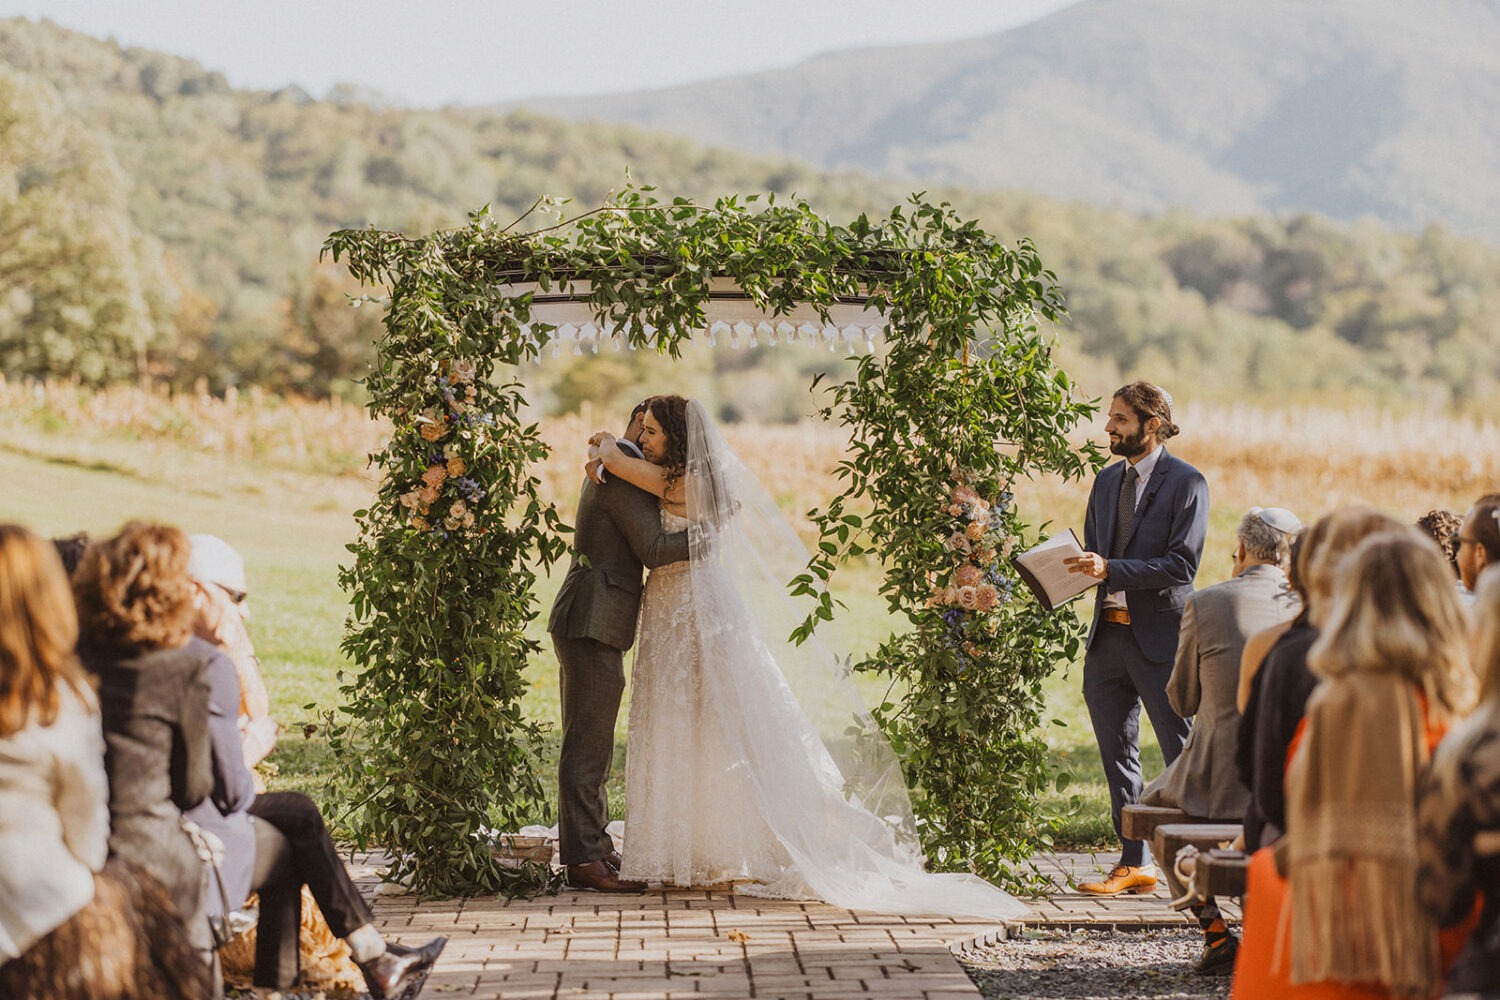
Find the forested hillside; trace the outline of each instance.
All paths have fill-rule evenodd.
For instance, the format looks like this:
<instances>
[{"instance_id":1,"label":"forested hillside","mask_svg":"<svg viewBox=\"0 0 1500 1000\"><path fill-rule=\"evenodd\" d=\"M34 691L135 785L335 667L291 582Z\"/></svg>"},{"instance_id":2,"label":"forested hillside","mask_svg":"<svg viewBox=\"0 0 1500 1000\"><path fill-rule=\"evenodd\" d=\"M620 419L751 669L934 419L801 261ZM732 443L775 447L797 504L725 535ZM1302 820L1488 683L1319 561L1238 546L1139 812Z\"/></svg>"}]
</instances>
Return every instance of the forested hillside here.
<instances>
[{"instance_id":1,"label":"forested hillside","mask_svg":"<svg viewBox=\"0 0 1500 1000\"><path fill-rule=\"evenodd\" d=\"M500 219L519 215L541 195L571 196L580 211L631 179L670 195L704 200L732 192L794 192L839 222L901 203L913 185L722 151L627 127L570 124L534 115L459 108L420 112L368 103L351 90L316 99L298 91L252 92L232 90L221 75L189 61L93 39L40 22L0 20L0 369L8 376L65 376L96 382L144 377L185 385L257 384L297 393L348 392L367 362L379 315L345 305L348 276L317 258L323 238L335 228L371 224L415 233L455 224L486 203ZM1500 250L1433 227L1417 236L1308 216L1207 218L1177 212L1151 217L1014 193L932 188L928 199L944 198L1005 240L1031 236L1067 291L1072 319L1056 331L1065 362L1096 392L1137 373L1170 383L1184 395L1238 394L1269 399L1356 398L1476 407L1500 387ZM798 373L829 363L828 356L766 349L696 353L676 374L733 412L788 419L807 407ZM546 405L567 410L613 386L627 389L651 377L647 361L628 353L546 365L531 374Z\"/></svg>"}]
</instances>

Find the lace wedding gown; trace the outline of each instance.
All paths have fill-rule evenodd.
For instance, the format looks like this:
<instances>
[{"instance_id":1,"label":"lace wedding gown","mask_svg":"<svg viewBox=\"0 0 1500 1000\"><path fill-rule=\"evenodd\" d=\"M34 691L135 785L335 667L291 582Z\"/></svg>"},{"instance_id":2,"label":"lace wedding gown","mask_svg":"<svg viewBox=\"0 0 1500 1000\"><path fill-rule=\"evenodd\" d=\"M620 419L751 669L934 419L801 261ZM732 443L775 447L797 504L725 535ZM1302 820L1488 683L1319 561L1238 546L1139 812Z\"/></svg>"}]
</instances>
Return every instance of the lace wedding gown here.
<instances>
[{"instance_id":1,"label":"lace wedding gown","mask_svg":"<svg viewBox=\"0 0 1500 1000\"><path fill-rule=\"evenodd\" d=\"M843 907L884 913L1006 919L1025 915L1026 905L971 874L930 874L924 867L899 766L867 712L850 700L848 669L807 669L799 661L817 657L816 643L792 646L771 609L786 604L785 576L744 570L739 563L760 561L787 538L806 556L779 512L753 490L758 488L696 407L690 411L689 430L707 436L709 466L699 463L699 487L713 474L716 499L689 485L688 518L662 511L664 529L689 531L692 559L652 570L645 586L632 680L626 767L626 812L623 877L682 886L736 881L736 892L790 899L817 899ZM715 504L734 512L708 531Z\"/></svg>"}]
</instances>

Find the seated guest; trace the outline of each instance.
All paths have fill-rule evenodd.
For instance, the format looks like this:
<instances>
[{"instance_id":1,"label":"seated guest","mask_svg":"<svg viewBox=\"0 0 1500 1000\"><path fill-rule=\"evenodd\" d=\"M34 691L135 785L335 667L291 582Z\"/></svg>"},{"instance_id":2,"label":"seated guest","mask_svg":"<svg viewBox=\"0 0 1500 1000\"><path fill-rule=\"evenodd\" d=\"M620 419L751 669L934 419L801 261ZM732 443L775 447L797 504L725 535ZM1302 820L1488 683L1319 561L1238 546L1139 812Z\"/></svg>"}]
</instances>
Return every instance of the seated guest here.
<instances>
[{"instance_id":1,"label":"seated guest","mask_svg":"<svg viewBox=\"0 0 1500 1000\"><path fill-rule=\"evenodd\" d=\"M1475 589L1479 577L1488 566L1500 565L1500 493L1491 493L1479 498L1466 514L1457 536L1457 559L1462 585L1471 592Z\"/></svg>"},{"instance_id":2,"label":"seated guest","mask_svg":"<svg viewBox=\"0 0 1500 1000\"><path fill-rule=\"evenodd\" d=\"M288 990L299 980L302 886L307 885L334 934L346 940L373 998L415 998L447 939L437 938L417 950L386 942L374 925L373 916L344 868L317 806L302 793L284 792L257 795L242 754L236 717L241 692L235 669L224 654L210 651L205 672L212 692L210 700L215 792L187 814L196 824L218 837L225 849L218 873L234 908L253 890L261 895L253 981L258 990ZM207 646L195 637L193 645Z\"/></svg>"},{"instance_id":3,"label":"seated guest","mask_svg":"<svg viewBox=\"0 0 1500 1000\"><path fill-rule=\"evenodd\" d=\"M120 1000L161 997L198 1000L208 992L207 969L196 956L178 916L158 882L117 860L106 865L109 811L100 719L95 695L75 656L77 617L67 578L54 547L16 525L0 525L0 995L10 1000Z\"/></svg>"},{"instance_id":4,"label":"seated guest","mask_svg":"<svg viewBox=\"0 0 1500 1000\"><path fill-rule=\"evenodd\" d=\"M1421 783L1418 798L1418 888L1425 913L1443 926L1459 925L1474 910L1476 895L1483 899L1478 922L1449 973L1448 995L1493 996L1500 993L1500 569L1490 569L1481 575L1473 611L1472 662L1480 678L1479 708L1443 741Z\"/></svg>"},{"instance_id":5,"label":"seated guest","mask_svg":"<svg viewBox=\"0 0 1500 1000\"><path fill-rule=\"evenodd\" d=\"M239 681L238 722L246 764L252 768L269 754L275 746L277 727L270 715L269 699L256 654L246 627L250 614L243 558L233 547L216 536L205 534L189 535L191 549L189 572L193 579L198 617L195 623L195 635L225 652L234 663ZM256 789L264 790L258 780Z\"/></svg>"},{"instance_id":6,"label":"seated guest","mask_svg":"<svg viewBox=\"0 0 1500 1000\"><path fill-rule=\"evenodd\" d=\"M1350 507L1326 516L1309 529L1298 567L1305 587L1305 610L1271 648L1253 682L1251 699L1241 722L1239 753L1242 778L1248 771L1252 809L1247 808L1244 833L1247 853L1275 840L1285 828L1284 774L1288 747L1302 719L1305 705L1318 680L1308 666L1307 655L1317 637L1320 623L1330 610L1335 568L1356 545L1374 533L1404 528L1400 523L1367 507Z\"/></svg>"},{"instance_id":7,"label":"seated guest","mask_svg":"<svg viewBox=\"0 0 1500 1000\"><path fill-rule=\"evenodd\" d=\"M1314 583L1320 632L1306 659L1320 682L1309 699L1285 775L1285 833L1274 849L1262 849L1252 858L1245 901L1244 937L1235 971L1234 997L1430 997L1442 973L1437 927L1418 903L1415 799L1417 779L1446 728L1473 704L1474 685L1467 655L1464 612L1443 561L1434 546L1408 527L1366 536L1342 561L1319 570L1333 579ZM1330 541L1319 558L1327 560Z\"/></svg>"},{"instance_id":8,"label":"seated guest","mask_svg":"<svg viewBox=\"0 0 1500 1000\"><path fill-rule=\"evenodd\" d=\"M1242 651L1235 698L1237 712L1243 715L1247 708L1255 677L1267 654L1284 633L1290 630L1305 616L1307 603L1305 590L1298 568L1308 531L1301 531L1292 539L1284 568L1289 588L1296 601L1300 612L1292 618L1269 626L1248 636Z\"/></svg>"},{"instance_id":9,"label":"seated guest","mask_svg":"<svg viewBox=\"0 0 1500 1000\"><path fill-rule=\"evenodd\" d=\"M1291 618L1299 608L1284 571L1292 537L1301 530L1301 522L1288 509L1252 507L1239 524L1231 579L1191 594L1183 612L1175 663L1165 690L1175 713L1195 720L1181 755L1142 792L1143 804L1179 808L1195 818L1240 821L1250 794L1234 769L1239 717L1234 701L1243 646L1249 634ZM1203 974L1230 974L1237 942L1211 899L1191 907L1205 934L1205 949L1195 970ZM1162 867L1175 896L1182 896L1186 889L1169 858Z\"/></svg>"},{"instance_id":10,"label":"seated guest","mask_svg":"<svg viewBox=\"0 0 1500 1000\"><path fill-rule=\"evenodd\" d=\"M173 527L133 522L114 537L89 545L73 577L81 629L79 653L99 684L110 794L110 854L140 866L165 884L203 961L212 965L212 948L203 900L204 871L182 821L182 811L200 803L214 788L208 726L209 690L203 671L214 653L207 645L190 643L195 610L186 570L189 552L186 536Z\"/></svg>"}]
</instances>

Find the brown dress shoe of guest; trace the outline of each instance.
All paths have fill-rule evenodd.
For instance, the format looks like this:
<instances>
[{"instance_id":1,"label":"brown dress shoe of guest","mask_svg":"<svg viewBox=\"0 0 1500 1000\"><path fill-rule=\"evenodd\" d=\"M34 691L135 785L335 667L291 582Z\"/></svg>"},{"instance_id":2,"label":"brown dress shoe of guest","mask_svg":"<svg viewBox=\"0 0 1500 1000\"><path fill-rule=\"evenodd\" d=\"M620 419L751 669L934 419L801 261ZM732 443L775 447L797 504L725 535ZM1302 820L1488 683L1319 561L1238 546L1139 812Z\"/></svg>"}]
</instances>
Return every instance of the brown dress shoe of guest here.
<instances>
[{"instance_id":1,"label":"brown dress shoe of guest","mask_svg":"<svg viewBox=\"0 0 1500 1000\"><path fill-rule=\"evenodd\" d=\"M611 850L604 858L617 873L623 871L623 859L621 854L615 850Z\"/></svg>"},{"instance_id":2,"label":"brown dress shoe of guest","mask_svg":"<svg viewBox=\"0 0 1500 1000\"><path fill-rule=\"evenodd\" d=\"M1113 868L1103 882L1080 883L1078 887L1081 892L1094 895L1112 896L1127 892L1134 894L1148 894L1154 892L1158 881L1148 866L1136 867L1119 864Z\"/></svg>"},{"instance_id":3,"label":"brown dress shoe of guest","mask_svg":"<svg viewBox=\"0 0 1500 1000\"><path fill-rule=\"evenodd\" d=\"M586 889L603 892L641 892L647 888L644 882L623 880L606 859L601 859L582 864L566 866L566 883L570 888Z\"/></svg>"},{"instance_id":4,"label":"brown dress shoe of guest","mask_svg":"<svg viewBox=\"0 0 1500 1000\"><path fill-rule=\"evenodd\" d=\"M387 942L386 951L379 956L364 963L356 963L360 969L373 1000L414 1000L421 992L429 973L446 944L447 937L438 937L417 948L409 948L394 942Z\"/></svg>"}]
</instances>

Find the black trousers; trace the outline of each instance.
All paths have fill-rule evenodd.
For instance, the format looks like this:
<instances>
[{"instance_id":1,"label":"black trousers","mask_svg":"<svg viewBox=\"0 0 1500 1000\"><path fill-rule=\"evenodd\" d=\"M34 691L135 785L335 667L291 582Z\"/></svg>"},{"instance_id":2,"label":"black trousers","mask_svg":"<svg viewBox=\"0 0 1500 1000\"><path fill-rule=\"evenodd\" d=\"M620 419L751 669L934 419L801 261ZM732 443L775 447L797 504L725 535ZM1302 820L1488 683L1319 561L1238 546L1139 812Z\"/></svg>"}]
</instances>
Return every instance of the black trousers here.
<instances>
[{"instance_id":1,"label":"black trousers","mask_svg":"<svg viewBox=\"0 0 1500 1000\"><path fill-rule=\"evenodd\" d=\"M373 921L373 915L353 883L335 847L317 805L306 795L290 791L260 794L249 809L256 831L256 856L252 887L261 895L253 981L256 986L287 990L295 984L300 974L301 887L306 884L334 935L343 939L358 928Z\"/></svg>"}]
</instances>

